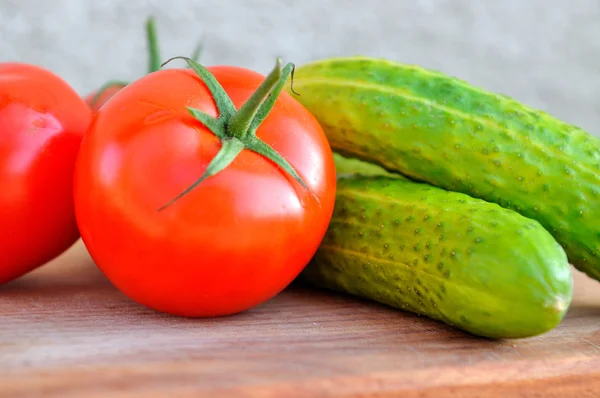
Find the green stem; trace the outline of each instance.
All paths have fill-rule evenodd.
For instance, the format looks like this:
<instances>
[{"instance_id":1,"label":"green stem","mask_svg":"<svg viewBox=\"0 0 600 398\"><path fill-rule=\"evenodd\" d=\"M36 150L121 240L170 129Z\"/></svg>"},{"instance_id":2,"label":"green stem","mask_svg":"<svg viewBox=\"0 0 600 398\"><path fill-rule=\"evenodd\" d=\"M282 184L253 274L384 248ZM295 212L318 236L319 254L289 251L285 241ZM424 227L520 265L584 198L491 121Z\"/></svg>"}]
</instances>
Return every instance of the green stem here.
<instances>
[{"instance_id":1,"label":"green stem","mask_svg":"<svg viewBox=\"0 0 600 398\"><path fill-rule=\"evenodd\" d=\"M242 139L246 136L255 117L264 101L268 96L281 78L281 62L280 58L277 58L276 66L263 82L247 101L243 105L230 119L227 124L228 133L237 138Z\"/></svg>"},{"instance_id":2,"label":"green stem","mask_svg":"<svg viewBox=\"0 0 600 398\"><path fill-rule=\"evenodd\" d=\"M273 87L269 95L262 104L255 117L247 133L249 135L255 135L258 128L268 115L273 107L283 88L291 72L292 75L292 83L293 79L294 64L289 63L281 70L281 77L277 83Z\"/></svg>"},{"instance_id":3,"label":"green stem","mask_svg":"<svg viewBox=\"0 0 600 398\"><path fill-rule=\"evenodd\" d=\"M201 42L199 42L196 46L192 54L191 59L194 61L198 62L200 58L203 48L203 43Z\"/></svg>"},{"instance_id":4,"label":"green stem","mask_svg":"<svg viewBox=\"0 0 600 398\"><path fill-rule=\"evenodd\" d=\"M147 39L147 43L149 50L149 73L156 72L161 68L160 55L159 51L157 35L156 31L155 20L153 17L149 17L146 24Z\"/></svg>"}]
</instances>

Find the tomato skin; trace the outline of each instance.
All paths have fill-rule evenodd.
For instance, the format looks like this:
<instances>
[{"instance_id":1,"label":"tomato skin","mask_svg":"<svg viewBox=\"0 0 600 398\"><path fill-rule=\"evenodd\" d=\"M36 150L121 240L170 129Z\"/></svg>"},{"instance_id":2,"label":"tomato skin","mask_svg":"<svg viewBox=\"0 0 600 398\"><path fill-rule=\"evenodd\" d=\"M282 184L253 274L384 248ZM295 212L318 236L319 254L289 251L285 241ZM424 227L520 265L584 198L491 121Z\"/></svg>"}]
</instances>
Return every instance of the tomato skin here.
<instances>
[{"instance_id":1,"label":"tomato skin","mask_svg":"<svg viewBox=\"0 0 600 398\"><path fill-rule=\"evenodd\" d=\"M189 69L168 69L149 74L125 87L99 110L83 142L76 170L75 185L75 207L82 238L90 254L103 273L125 294L142 305L175 315L198 317L229 315L249 309L270 299L282 290L299 274L318 248L330 221L335 199L335 169L331 149L320 125L306 109L284 91L257 132L257 136L269 144L293 165L313 192L314 196L261 155L245 150L224 170L203 182L188 194L162 211L156 211L193 183L202 173L222 145L217 138L187 112L186 106L195 107L213 116L218 114L212 97L203 82ZM264 79L260 74L238 67L216 66L209 68L239 109Z\"/></svg>"},{"instance_id":2,"label":"tomato skin","mask_svg":"<svg viewBox=\"0 0 600 398\"><path fill-rule=\"evenodd\" d=\"M94 101L96 95L96 91L89 94L84 98L85 101L94 113L95 113L113 96L120 91L123 87L118 85L114 85L107 88L102 92L98 98Z\"/></svg>"},{"instance_id":3,"label":"tomato skin","mask_svg":"<svg viewBox=\"0 0 600 398\"><path fill-rule=\"evenodd\" d=\"M75 162L82 138L92 118L92 113L77 93L63 80L51 72L37 66L18 63L1 63L0 71L0 283L11 281L44 264L62 253L80 238L74 214L72 193Z\"/></svg>"}]
</instances>

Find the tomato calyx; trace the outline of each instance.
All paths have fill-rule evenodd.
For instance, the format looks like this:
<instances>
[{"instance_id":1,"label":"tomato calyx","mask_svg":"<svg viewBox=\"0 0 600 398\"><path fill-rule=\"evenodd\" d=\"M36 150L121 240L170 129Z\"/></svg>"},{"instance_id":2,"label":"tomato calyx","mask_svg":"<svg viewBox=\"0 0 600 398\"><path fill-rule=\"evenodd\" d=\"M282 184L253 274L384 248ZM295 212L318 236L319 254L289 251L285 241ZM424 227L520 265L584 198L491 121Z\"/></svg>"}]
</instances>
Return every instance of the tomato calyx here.
<instances>
[{"instance_id":1,"label":"tomato calyx","mask_svg":"<svg viewBox=\"0 0 600 398\"><path fill-rule=\"evenodd\" d=\"M273 107L287 80L291 75L293 80L294 63L288 63L282 70L281 65L281 59L277 58L275 67L245 103L237 110L223 88L213 75L203 66L194 60L189 58L180 56L169 59L162 66L176 59L185 60L189 67L193 69L207 87L214 99L219 114L217 118L211 116L198 109L186 107L189 113L220 139L222 145L220 150L210 162L202 175L186 189L170 201L157 210L163 210L187 194L209 177L216 175L230 165L241 152L245 149L252 151L270 160L282 169L303 187L314 195L310 189L290 163L269 145L256 136L256 132Z\"/></svg>"},{"instance_id":2,"label":"tomato calyx","mask_svg":"<svg viewBox=\"0 0 600 398\"><path fill-rule=\"evenodd\" d=\"M149 53L147 74L149 74L160 70L161 66L160 48L159 48L155 17L149 17L146 21L146 40ZM110 80L101 86L94 95L90 102L90 106L95 106L97 102L102 96L104 92L114 87L121 89L128 85L130 82L119 80ZM200 57L203 47L202 42L199 42L192 53L191 59L192 59L197 61Z\"/></svg>"}]
</instances>

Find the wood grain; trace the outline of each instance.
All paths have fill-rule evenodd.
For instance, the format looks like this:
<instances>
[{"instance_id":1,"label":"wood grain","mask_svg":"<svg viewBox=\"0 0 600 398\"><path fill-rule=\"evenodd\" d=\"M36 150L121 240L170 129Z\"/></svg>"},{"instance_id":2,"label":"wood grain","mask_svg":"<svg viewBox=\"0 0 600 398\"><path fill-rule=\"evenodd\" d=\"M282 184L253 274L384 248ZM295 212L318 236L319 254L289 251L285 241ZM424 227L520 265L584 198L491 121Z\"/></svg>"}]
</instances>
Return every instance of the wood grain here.
<instances>
[{"instance_id":1,"label":"wood grain","mask_svg":"<svg viewBox=\"0 0 600 398\"><path fill-rule=\"evenodd\" d=\"M567 317L558 328L542 336L525 340L493 341L477 338L434 321L351 297L293 286L262 306L232 317L198 320L177 318L153 312L133 303L112 287L90 260L80 242L62 257L19 280L0 288L0 397L217 397L600 397L600 284L577 273L575 301Z\"/></svg>"}]
</instances>

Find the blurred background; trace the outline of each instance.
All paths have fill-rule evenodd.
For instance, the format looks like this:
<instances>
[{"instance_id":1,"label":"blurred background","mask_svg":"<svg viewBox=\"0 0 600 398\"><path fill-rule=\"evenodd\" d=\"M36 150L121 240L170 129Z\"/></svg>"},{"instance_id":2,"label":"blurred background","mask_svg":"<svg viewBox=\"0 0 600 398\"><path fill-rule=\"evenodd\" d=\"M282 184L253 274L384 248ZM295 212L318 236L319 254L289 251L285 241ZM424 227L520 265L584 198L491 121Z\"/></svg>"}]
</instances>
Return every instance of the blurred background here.
<instances>
[{"instance_id":1,"label":"blurred background","mask_svg":"<svg viewBox=\"0 0 600 398\"><path fill-rule=\"evenodd\" d=\"M360 54L382 57L439 70L493 91L506 94L600 136L600 31L600 3L596 0L506 0L502 1L460 0L216 0L125 1L109 0L90 2L78 0L0 0L0 61L22 61L42 65L61 75L83 96L110 79L134 79L145 73L147 64L144 24L149 14L156 17L163 59L178 55L190 55L199 39L205 44L201 59L204 64L235 64L266 73L271 69L276 56L298 64L325 57Z\"/></svg>"}]
</instances>

